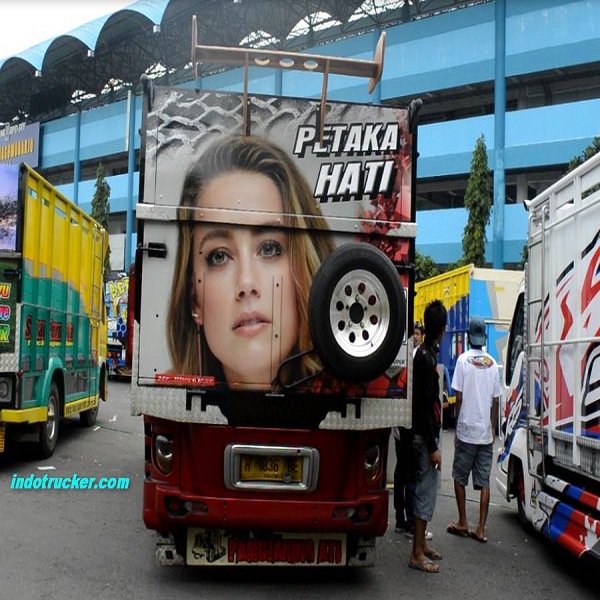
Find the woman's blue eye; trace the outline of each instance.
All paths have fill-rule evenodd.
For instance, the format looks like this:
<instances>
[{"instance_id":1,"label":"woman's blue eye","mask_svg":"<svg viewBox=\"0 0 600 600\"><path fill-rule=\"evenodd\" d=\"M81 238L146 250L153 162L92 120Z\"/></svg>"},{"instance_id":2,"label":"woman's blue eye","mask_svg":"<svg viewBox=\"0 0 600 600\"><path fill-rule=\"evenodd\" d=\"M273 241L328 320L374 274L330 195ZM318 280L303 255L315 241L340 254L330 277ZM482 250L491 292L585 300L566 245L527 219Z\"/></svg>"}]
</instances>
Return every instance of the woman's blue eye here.
<instances>
[{"instance_id":1,"label":"woman's blue eye","mask_svg":"<svg viewBox=\"0 0 600 600\"><path fill-rule=\"evenodd\" d=\"M227 253L223 248L219 248L213 250L209 252L206 258L207 265L221 265L227 261L228 257Z\"/></svg>"},{"instance_id":2,"label":"woman's blue eye","mask_svg":"<svg viewBox=\"0 0 600 600\"><path fill-rule=\"evenodd\" d=\"M283 253L283 248L282 244L274 240L269 240L261 243L260 253L263 257L268 258L279 256Z\"/></svg>"}]
</instances>

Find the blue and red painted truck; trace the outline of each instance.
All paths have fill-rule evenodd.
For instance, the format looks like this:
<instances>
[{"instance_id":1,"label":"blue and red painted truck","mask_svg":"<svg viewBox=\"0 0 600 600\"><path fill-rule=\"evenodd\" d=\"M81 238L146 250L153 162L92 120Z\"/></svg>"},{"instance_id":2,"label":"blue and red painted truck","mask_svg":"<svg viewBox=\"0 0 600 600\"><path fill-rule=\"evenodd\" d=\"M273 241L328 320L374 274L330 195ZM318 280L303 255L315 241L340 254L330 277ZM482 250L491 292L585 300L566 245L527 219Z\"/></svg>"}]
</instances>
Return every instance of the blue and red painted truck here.
<instances>
[{"instance_id":1,"label":"blue and red painted truck","mask_svg":"<svg viewBox=\"0 0 600 600\"><path fill-rule=\"evenodd\" d=\"M597 566L600 555L600 395L600 154L596 154L526 204L529 212L528 239L528 260L510 328L504 371L505 393L500 413L501 446L498 458L497 483L507 500L516 499L520 520L525 527L532 527L574 555Z\"/></svg>"},{"instance_id":2,"label":"blue and red painted truck","mask_svg":"<svg viewBox=\"0 0 600 600\"><path fill-rule=\"evenodd\" d=\"M487 342L486 349L502 368L511 320L523 272L500 269L476 268L473 264L457 268L415 284L415 321L422 321L425 308L433 299L441 299L448 311L448 321L445 335L440 345L440 361L445 367L445 402L444 416L445 424L453 425L455 397L450 385L458 357L467 347L467 329L470 318L474 316L482 317L486 324Z\"/></svg>"}]
</instances>

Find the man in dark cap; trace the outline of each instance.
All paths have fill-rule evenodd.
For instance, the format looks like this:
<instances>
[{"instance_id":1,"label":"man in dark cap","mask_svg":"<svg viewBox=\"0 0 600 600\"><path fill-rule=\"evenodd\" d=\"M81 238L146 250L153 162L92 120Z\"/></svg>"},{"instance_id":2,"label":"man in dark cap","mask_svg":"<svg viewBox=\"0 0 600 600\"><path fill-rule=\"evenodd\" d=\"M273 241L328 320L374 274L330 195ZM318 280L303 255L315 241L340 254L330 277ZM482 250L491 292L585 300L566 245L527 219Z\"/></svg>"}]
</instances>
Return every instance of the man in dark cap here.
<instances>
[{"instance_id":1,"label":"man in dark cap","mask_svg":"<svg viewBox=\"0 0 600 600\"><path fill-rule=\"evenodd\" d=\"M493 446L498 415L499 398L501 393L499 373L496 362L484 349L486 342L486 324L481 317L472 317L469 322L467 333L470 348L458 357L451 385L456 392L456 420L455 449L452 473L455 494L458 511L458 521L448 524L447 533L471 538L482 543L486 543L485 526L490 502L490 477L493 458ZM469 529L466 513L466 488L471 473L474 490L480 490L480 508L478 525L473 531Z\"/></svg>"}]
</instances>

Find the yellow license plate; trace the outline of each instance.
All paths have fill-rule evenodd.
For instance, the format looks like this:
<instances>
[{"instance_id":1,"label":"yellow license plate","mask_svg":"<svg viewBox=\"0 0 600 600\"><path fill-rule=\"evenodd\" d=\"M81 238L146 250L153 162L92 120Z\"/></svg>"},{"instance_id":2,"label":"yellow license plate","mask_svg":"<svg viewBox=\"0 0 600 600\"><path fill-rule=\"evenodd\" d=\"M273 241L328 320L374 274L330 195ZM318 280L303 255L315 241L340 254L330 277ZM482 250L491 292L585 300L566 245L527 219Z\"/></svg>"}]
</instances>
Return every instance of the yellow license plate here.
<instances>
[{"instance_id":1,"label":"yellow license plate","mask_svg":"<svg viewBox=\"0 0 600 600\"><path fill-rule=\"evenodd\" d=\"M302 474L303 462L302 458L295 456L252 455L246 454L240 456L240 481L246 481L296 483L302 482Z\"/></svg>"}]
</instances>

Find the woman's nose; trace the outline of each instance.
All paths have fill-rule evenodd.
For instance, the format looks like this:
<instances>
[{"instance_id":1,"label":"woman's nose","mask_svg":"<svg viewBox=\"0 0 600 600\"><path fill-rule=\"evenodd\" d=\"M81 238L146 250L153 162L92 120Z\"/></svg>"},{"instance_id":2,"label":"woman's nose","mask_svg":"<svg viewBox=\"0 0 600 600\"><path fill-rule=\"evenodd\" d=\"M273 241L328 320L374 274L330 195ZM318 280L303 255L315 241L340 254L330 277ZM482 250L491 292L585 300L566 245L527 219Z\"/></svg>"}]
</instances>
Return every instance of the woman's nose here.
<instances>
[{"instance_id":1,"label":"woman's nose","mask_svg":"<svg viewBox=\"0 0 600 600\"><path fill-rule=\"evenodd\" d=\"M242 299L253 295L260 298L260 292L258 278L257 267L250 257L243 257L239 262L239 268L236 293L236 299Z\"/></svg>"}]
</instances>

